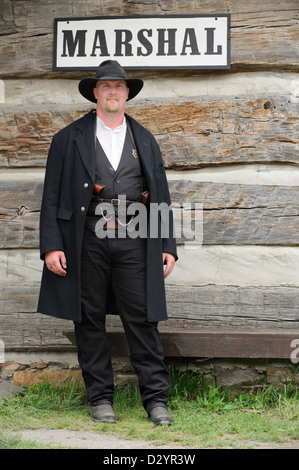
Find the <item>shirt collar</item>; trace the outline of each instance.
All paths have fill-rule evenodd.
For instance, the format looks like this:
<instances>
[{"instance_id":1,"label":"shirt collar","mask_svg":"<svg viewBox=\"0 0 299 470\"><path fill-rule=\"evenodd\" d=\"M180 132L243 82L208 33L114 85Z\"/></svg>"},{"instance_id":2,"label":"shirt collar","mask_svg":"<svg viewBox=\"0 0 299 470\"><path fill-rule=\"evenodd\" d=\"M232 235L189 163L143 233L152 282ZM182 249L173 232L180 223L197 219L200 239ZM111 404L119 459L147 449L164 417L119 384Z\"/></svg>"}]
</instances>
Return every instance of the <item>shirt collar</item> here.
<instances>
[{"instance_id":1,"label":"shirt collar","mask_svg":"<svg viewBox=\"0 0 299 470\"><path fill-rule=\"evenodd\" d=\"M124 117L122 124L114 129L112 129L106 126L102 120L97 115L97 127L101 130L103 130L115 132L122 132L125 130L126 126L126 118Z\"/></svg>"}]
</instances>

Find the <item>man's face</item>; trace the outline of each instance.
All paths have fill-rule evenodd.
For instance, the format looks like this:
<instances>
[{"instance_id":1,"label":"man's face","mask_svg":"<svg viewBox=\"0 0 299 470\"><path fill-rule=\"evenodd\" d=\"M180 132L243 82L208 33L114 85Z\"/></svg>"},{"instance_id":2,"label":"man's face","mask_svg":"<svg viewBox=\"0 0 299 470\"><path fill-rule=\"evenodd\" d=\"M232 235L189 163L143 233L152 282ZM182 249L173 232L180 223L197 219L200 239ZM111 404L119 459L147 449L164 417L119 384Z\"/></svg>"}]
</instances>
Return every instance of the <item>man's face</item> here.
<instances>
[{"instance_id":1,"label":"man's face","mask_svg":"<svg viewBox=\"0 0 299 470\"><path fill-rule=\"evenodd\" d=\"M128 97L129 91L126 82L122 80L112 81L102 81L98 80L96 88L94 88L94 94L97 101L97 105L99 109L103 112L108 113L119 113L124 111L125 104Z\"/></svg>"}]
</instances>

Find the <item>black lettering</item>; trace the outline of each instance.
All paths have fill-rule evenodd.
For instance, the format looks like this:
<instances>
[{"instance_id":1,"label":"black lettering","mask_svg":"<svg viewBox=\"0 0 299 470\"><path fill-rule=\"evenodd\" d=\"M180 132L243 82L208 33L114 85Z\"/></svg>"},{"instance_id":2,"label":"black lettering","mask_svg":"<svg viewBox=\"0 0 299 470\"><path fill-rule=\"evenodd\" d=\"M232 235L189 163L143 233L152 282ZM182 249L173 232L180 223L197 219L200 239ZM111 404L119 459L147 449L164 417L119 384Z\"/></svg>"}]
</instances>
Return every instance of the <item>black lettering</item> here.
<instances>
[{"instance_id":1,"label":"black lettering","mask_svg":"<svg viewBox=\"0 0 299 470\"><path fill-rule=\"evenodd\" d=\"M142 52L142 48L140 47L137 48L137 56L147 56L151 54L153 50L153 47L149 40L144 36L145 31L149 37L152 37L152 30L143 29L139 31L138 32L137 36L141 45L145 47L146 51L144 52Z\"/></svg>"},{"instance_id":2,"label":"black lettering","mask_svg":"<svg viewBox=\"0 0 299 470\"><path fill-rule=\"evenodd\" d=\"M106 39L105 32L104 30L96 30L94 40L91 56L96 56L96 49L100 49L99 57L100 56L109 56Z\"/></svg>"},{"instance_id":3,"label":"black lettering","mask_svg":"<svg viewBox=\"0 0 299 470\"><path fill-rule=\"evenodd\" d=\"M195 31L194 28L186 28L185 33L181 55L187 55L186 48L191 48L190 56L191 55L200 55L198 48Z\"/></svg>"},{"instance_id":4,"label":"black lettering","mask_svg":"<svg viewBox=\"0 0 299 470\"><path fill-rule=\"evenodd\" d=\"M177 55L175 49L176 33L177 29L157 29L158 33L158 51L157 56L172 55ZM168 44L168 52L166 55L165 50L165 45ZM168 33L168 39L165 38L165 34L166 30Z\"/></svg>"},{"instance_id":5,"label":"black lettering","mask_svg":"<svg viewBox=\"0 0 299 470\"><path fill-rule=\"evenodd\" d=\"M207 53L206 51L205 55L221 55L222 53L222 46L220 45L217 46L217 52L214 51L214 34L215 28L205 28L205 29L207 32Z\"/></svg>"},{"instance_id":6,"label":"black lettering","mask_svg":"<svg viewBox=\"0 0 299 470\"><path fill-rule=\"evenodd\" d=\"M75 53L75 51L78 45L78 51L77 56L80 57L86 57L85 50L86 38L86 34L87 30L78 30L76 33L75 40L73 37L73 31L71 30L63 30L62 32L64 36L63 37L63 52L61 56L63 57L67 57L68 56L73 57ZM68 49L68 54L67 52Z\"/></svg>"},{"instance_id":7,"label":"black lettering","mask_svg":"<svg viewBox=\"0 0 299 470\"><path fill-rule=\"evenodd\" d=\"M129 30L115 30L116 35L115 44L115 52L114 56L124 56L122 55L129 56L133 56L132 49L132 44L131 46L130 42L132 39L132 32ZM122 51L123 47L124 45L124 49L125 53L123 55Z\"/></svg>"}]
</instances>

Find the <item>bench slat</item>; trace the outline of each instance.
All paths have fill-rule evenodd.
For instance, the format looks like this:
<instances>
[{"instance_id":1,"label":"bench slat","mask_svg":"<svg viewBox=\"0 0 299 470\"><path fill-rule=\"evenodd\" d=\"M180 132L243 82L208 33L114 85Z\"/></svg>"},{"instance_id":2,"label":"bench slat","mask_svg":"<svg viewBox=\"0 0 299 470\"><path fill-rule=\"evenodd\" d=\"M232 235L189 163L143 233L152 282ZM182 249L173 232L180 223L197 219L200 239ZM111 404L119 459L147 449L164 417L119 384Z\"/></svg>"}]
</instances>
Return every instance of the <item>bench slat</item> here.
<instances>
[{"instance_id":1,"label":"bench slat","mask_svg":"<svg viewBox=\"0 0 299 470\"><path fill-rule=\"evenodd\" d=\"M204 330L196 329L191 331L186 329L173 329L169 330L160 330L161 341L164 351L165 357L202 357L225 358L286 358L290 359L292 353L299 344L299 333L292 330L286 330L278 332L277 330L239 330L217 329ZM129 351L124 332L121 328L108 328L107 332L111 348L112 355L117 356L129 356ZM75 336L73 330L67 330L62 333L75 345ZM291 343L298 338L297 346Z\"/></svg>"}]
</instances>

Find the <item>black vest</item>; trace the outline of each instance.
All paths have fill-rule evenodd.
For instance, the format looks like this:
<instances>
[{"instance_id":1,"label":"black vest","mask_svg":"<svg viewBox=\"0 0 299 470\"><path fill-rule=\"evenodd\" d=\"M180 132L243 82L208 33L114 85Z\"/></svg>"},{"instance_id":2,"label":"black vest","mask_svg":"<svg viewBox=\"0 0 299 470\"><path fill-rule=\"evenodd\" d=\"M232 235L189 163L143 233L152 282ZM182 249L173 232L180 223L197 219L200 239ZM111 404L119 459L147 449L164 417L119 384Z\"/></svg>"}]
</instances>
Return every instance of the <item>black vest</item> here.
<instances>
[{"instance_id":1,"label":"black vest","mask_svg":"<svg viewBox=\"0 0 299 470\"><path fill-rule=\"evenodd\" d=\"M95 185L104 186L99 196L101 198L107 199L118 198L119 195L126 196L126 200L137 201L142 192L142 184L139 160L130 135L129 131L127 130L123 149L120 161L117 169L115 171L97 138L96 141L96 170Z\"/></svg>"},{"instance_id":2,"label":"black vest","mask_svg":"<svg viewBox=\"0 0 299 470\"><path fill-rule=\"evenodd\" d=\"M93 190L93 195L97 198L106 200L117 199L121 196L125 196L127 201L137 201L143 190L143 180L141 176L141 171L139 159L129 130L127 130L121 158L117 170L113 168L98 139L96 139L96 161L95 184L104 188L98 193ZM95 231L95 225L100 216L95 216L95 209L99 202L93 198L92 199L89 206L85 223L91 230Z\"/></svg>"}]
</instances>

